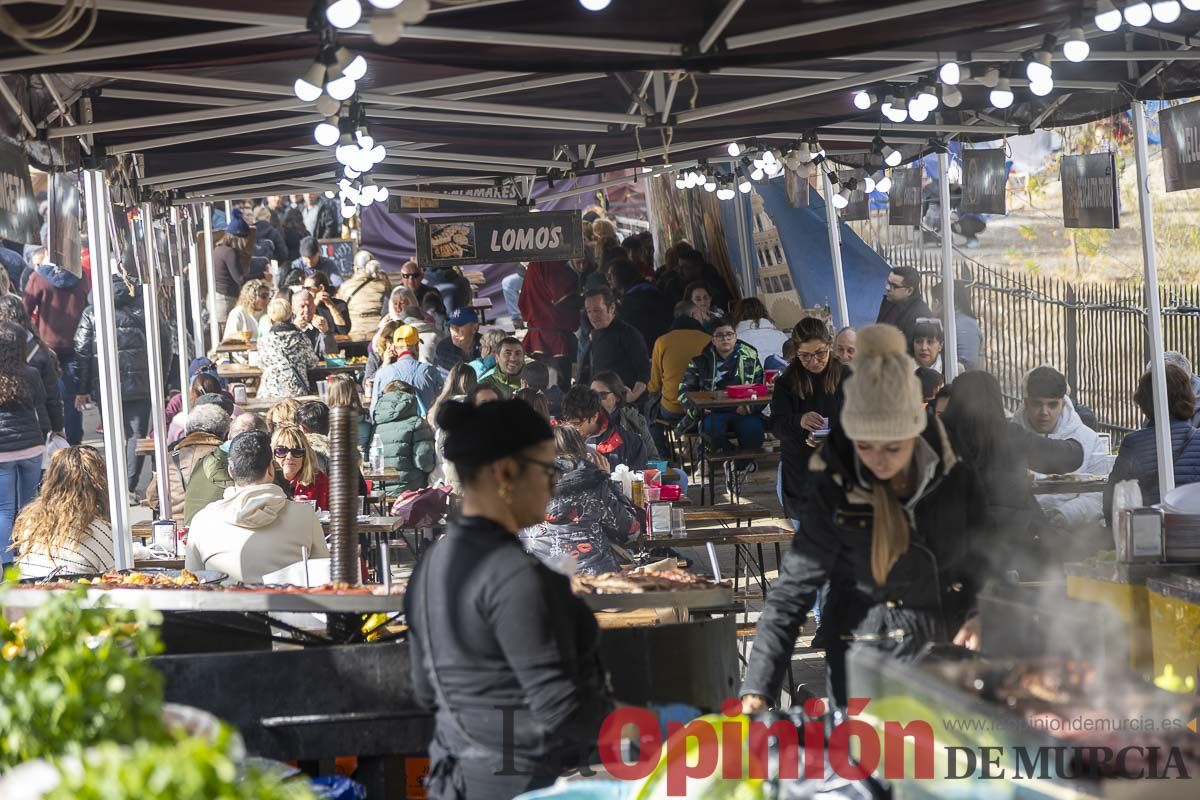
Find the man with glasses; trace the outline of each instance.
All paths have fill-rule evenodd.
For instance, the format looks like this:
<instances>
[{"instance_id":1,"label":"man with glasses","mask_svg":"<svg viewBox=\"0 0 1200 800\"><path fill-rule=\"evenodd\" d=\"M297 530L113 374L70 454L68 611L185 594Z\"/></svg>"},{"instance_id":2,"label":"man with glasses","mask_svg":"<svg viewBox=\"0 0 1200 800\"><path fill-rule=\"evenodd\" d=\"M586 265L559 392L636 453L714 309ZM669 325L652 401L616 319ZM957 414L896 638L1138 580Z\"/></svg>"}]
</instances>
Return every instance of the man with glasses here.
<instances>
[{"instance_id":1,"label":"man with glasses","mask_svg":"<svg viewBox=\"0 0 1200 800\"><path fill-rule=\"evenodd\" d=\"M411 290L416 296L420 307L427 312L431 310L440 317L446 314L441 293L434 287L423 283L424 269L413 260L408 260L402 266L399 274L401 287ZM390 310L389 305L390 297L385 296L380 316L387 316Z\"/></svg>"},{"instance_id":2,"label":"man with glasses","mask_svg":"<svg viewBox=\"0 0 1200 800\"><path fill-rule=\"evenodd\" d=\"M711 344L690 361L679 388L679 402L686 414L675 429L680 437L695 427L699 411L687 393L702 391L718 391L734 385L759 384L764 383L764 373L757 351L751 346L738 340L733 324L727 320L719 320L713 331ZM704 417L702 433L712 448L719 453L735 450L730 438L731 434L737 438L739 450L755 450L761 447L765 438L765 427L759 410L733 404L728 407L710 410ZM757 470L756 461L743 460L736 463L735 470L742 475ZM736 480L736 476L727 473L727 481Z\"/></svg>"},{"instance_id":3,"label":"man with glasses","mask_svg":"<svg viewBox=\"0 0 1200 800\"><path fill-rule=\"evenodd\" d=\"M921 295L919 286L920 276L917 270L906 266L892 267L887 279L887 286L877 319L877 323L894 325L904 333L907 342L912 343L913 331L919 318L933 317L933 313Z\"/></svg>"}]
</instances>

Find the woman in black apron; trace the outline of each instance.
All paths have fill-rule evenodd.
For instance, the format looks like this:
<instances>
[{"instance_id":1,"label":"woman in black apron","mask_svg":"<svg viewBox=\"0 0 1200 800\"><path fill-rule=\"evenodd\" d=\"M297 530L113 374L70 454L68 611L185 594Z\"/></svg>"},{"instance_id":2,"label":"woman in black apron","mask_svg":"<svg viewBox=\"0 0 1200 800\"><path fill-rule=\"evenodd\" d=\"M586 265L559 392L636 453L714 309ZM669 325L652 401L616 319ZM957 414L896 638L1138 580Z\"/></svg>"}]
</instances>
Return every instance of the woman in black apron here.
<instances>
[{"instance_id":1,"label":"woman in black apron","mask_svg":"<svg viewBox=\"0 0 1200 800\"><path fill-rule=\"evenodd\" d=\"M406 616L410 629L410 667L418 703L436 711L429 786L432 799L506 800L527 790L548 786L565 770L586 762L596 743L600 726L612 707L605 674L596 655L598 628L590 610L572 594L568 579L552 571L522 550L517 532L542 521L559 475L555 462L555 443L549 423L523 401L513 400L474 406L452 401L441 404L436 423L445 434L444 455L456 467L463 483L461 514L451 522L445 536L424 555L407 587Z\"/></svg>"}]
</instances>

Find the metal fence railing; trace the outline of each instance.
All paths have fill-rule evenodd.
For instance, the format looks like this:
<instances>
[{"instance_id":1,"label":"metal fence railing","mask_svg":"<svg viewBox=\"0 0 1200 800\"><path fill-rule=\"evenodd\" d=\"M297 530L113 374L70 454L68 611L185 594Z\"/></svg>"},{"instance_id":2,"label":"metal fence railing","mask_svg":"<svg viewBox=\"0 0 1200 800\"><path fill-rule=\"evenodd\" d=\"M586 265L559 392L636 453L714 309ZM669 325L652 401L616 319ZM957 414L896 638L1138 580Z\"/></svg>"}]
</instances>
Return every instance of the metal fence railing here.
<instances>
[{"instance_id":1,"label":"metal fence railing","mask_svg":"<svg viewBox=\"0 0 1200 800\"><path fill-rule=\"evenodd\" d=\"M1140 427L1143 418L1131 398L1148 360L1148 339L1143 284L1130 282L1109 285L1083 284L990 268L956 251L954 271L957 280L966 280L984 338L985 368L998 378L1010 410L1020 402L1022 377L1033 368L1046 363L1066 373L1074 401L1092 408L1102 428L1120 434ZM1182 352L1196 368L1200 363L1200 285L1160 285L1166 349ZM911 266L922 273L924 294L929 298L942 277L941 250L936 244L926 247L920 231L890 229L867 222L862 231L868 237L880 232L879 241L866 240L891 264Z\"/></svg>"}]
</instances>

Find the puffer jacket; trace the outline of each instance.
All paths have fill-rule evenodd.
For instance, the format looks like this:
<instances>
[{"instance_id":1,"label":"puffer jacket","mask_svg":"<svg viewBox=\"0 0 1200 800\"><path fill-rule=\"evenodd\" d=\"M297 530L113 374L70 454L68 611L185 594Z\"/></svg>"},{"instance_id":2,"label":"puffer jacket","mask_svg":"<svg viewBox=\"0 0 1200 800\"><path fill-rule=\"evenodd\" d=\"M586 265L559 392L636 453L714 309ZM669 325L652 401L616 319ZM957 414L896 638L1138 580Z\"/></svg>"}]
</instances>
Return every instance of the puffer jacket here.
<instances>
[{"instance_id":1,"label":"puffer jacket","mask_svg":"<svg viewBox=\"0 0 1200 800\"><path fill-rule=\"evenodd\" d=\"M40 376L33 367L25 366L25 378L29 392L30 404L16 403L6 406L0 406L0 451L5 453L28 449L45 443L47 434L50 430L48 418L45 414L45 393Z\"/></svg>"},{"instance_id":2,"label":"puffer jacket","mask_svg":"<svg viewBox=\"0 0 1200 800\"><path fill-rule=\"evenodd\" d=\"M949 642L974 607L977 590L990 574L985 538L987 533L981 484L973 469L957 457L941 424L935 419L919 439L915 455L919 479L913 498L904 503L910 525L910 543L880 587L871 572L873 509L870 501L874 479L856 458L851 441L836 423L825 445L809 461L817 476L802 513L802 527L786 555L757 624L754 646L740 695L757 694L772 699L778 694L801 624L826 580L830 585L815 645L826 647L833 693L841 705L846 702L844 655L851 643L880 648L900 658L913 658L927 642Z\"/></svg>"},{"instance_id":3,"label":"puffer jacket","mask_svg":"<svg viewBox=\"0 0 1200 800\"><path fill-rule=\"evenodd\" d=\"M1160 502L1158 479L1157 454L1155 430L1152 426L1130 433L1123 439L1103 494L1103 507L1104 519L1111 519L1113 489L1121 480L1137 480L1141 488L1144 503L1148 505ZM1171 431L1175 484L1179 486L1200 481L1200 430L1193 428L1190 421L1172 419Z\"/></svg>"},{"instance_id":4,"label":"puffer jacket","mask_svg":"<svg viewBox=\"0 0 1200 800\"><path fill-rule=\"evenodd\" d=\"M351 326L349 334L373 334L380 322L380 309L391 290L390 282L383 278L374 278L364 271L358 271L346 280L337 291L337 298L347 303Z\"/></svg>"},{"instance_id":5,"label":"puffer jacket","mask_svg":"<svg viewBox=\"0 0 1200 800\"><path fill-rule=\"evenodd\" d=\"M374 435L381 439L385 466L397 470L400 474L398 482L406 490L425 488L428 484L428 478L437 463L433 429L418 413L417 398L413 394L405 392L392 392L381 395L376 403Z\"/></svg>"},{"instance_id":6,"label":"puffer jacket","mask_svg":"<svg viewBox=\"0 0 1200 800\"><path fill-rule=\"evenodd\" d=\"M689 363L679 387L678 401L685 411L684 418L676 425L676 434L681 435L695 427L698 416L696 407L686 395L691 392L714 391L735 385L764 383L764 372L758 353L751 345L738 341L731 356L735 359L733 370L721 371L724 361L718 356L715 346L711 343ZM728 410L732 411L738 405L734 400ZM753 409L754 413L761 413L761 409Z\"/></svg>"},{"instance_id":7,"label":"puffer jacket","mask_svg":"<svg viewBox=\"0 0 1200 800\"><path fill-rule=\"evenodd\" d=\"M586 461L578 463L560 458L555 461L564 474L558 483L555 496L548 505L544 522L522 530L520 536L524 549L552 568L564 558L575 558L578 573L588 575L617 571L620 566L611 544L623 545L644 530L644 521L641 513L614 486L608 474Z\"/></svg>"},{"instance_id":8,"label":"puffer jacket","mask_svg":"<svg viewBox=\"0 0 1200 800\"><path fill-rule=\"evenodd\" d=\"M213 452L222 444L223 440L207 432L194 432L187 435L176 444L168 455L167 471L171 505L171 518L181 520L185 515L187 490L195 467L203 458ZM146 494L145 505L160 511L160 518L163 518L159 501L157 473L152 478Z\"/></svg>"},{"instance_id":9,"label":"puffer jacket","mask_svg":"<svg viewBox=\"0 0 1200 800\"><path fill-rule=\"evenodd\" d=\"M27 335L26 362L39 373L46 394L45 411L51 430L56 431L64 431L64 404L60 384L61 371L56 353L30 333Z\"/></svg>"},{"instance_id":10,"label":"puffer jacket","mask_svg":"<svg viewBox=\"0 0 1200 800\"><path fill-rule=\"evenodd\" d=\"M121 276L113 275L113 281L117 344L121 394L124 400L144 400L150 398L150 383L146 326L141 297L133 295ZM75 337L75 347L78 357L78 390L80 394L88 392L95 398L100 398L100 380L97 354L94 306L89 306L83 313ZM165 343L170 341L169 332L160 339ZM163 350L169 352L170 347L164 346ZM164 327L160 319L160 331Z\"/></svg>"},{"instance_id":11,"label":"puffer jacket","mask_svg":"<svg viewBox=\"0 0 1200 800\"><path fill-rule=\"evenodd\" d=\"M318 365L319 361L310 339L291 322L284 322L275 325L260 339L257 346L262 370L262 374L258 397L293 397L309 395L311 390L307 375L308 370Z\"/></svg>"},{"instance_id":12,"label":"puffer jacket","mask_svg":"<svg viewBox=\"0 0 1200 800\"><path fill-rule=\"evenodd\" d=\"M659 454L650 431L648 423L644 415L633 406L625 405L620 408L618 414L618 423L628 431L640 437L645 445L647 460L659 460Z\"/></svg>"}]
</instances>

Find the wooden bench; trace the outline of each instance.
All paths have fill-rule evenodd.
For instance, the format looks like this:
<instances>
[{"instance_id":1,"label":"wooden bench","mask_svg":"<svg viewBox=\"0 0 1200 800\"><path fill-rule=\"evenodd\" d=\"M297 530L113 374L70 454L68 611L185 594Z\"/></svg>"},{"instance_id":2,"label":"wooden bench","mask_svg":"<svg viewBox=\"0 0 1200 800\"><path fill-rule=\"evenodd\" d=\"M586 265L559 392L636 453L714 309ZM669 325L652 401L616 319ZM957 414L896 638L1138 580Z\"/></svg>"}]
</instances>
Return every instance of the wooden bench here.
<instances>
[{"instance_id":1,"label":"wooden bench","mask_svg":"<svg viewBox=\"0 0 1200 800\"><path fill-rule=\"evenodd\" d=\"M723 452L704 452L700 460L701 505L705 504L706 488L708 492L709 502L715 502L717 485L715 465L743 460L754 461L760 468L765 465L777 464L781 457L778 450L753 449L755 450L738 450ZM740 498L740 491L736 483L729 492L730 502L737 503Z\"/></svg>"},{"instance_id":2,"label":"wooden bench","mask_svg":"<svg viewBox=\"0 0 1200 800\"><path fill-rule=\"evenodd\" d=\"M685 521L689 523L715 523L732 522L736 523L747 522L778 515L772 514L767 508L753 503L739 504L728 503L685 510Z\"/></svg>"}]
</instances>

